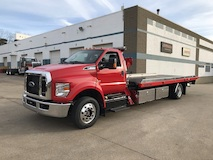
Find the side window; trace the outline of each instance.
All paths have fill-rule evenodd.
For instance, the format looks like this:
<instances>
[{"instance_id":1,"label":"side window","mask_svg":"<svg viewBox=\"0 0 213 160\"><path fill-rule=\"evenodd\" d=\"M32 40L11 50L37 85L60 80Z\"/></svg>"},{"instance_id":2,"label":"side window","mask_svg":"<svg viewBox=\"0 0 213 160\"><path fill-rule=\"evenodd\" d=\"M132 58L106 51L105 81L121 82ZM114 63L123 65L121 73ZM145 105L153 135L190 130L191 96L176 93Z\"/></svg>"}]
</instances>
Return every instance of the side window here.
<instances>
[{"instance_id":1,"label":"side window","mask_svg":"<svg viewBox=\"0 0 213 160\"><path fill-rule=\"evenodd\" d=\"M107 53L106 53L104 57L103 57L101 61L105 63L109 62L109 59L112 58L116 58L117 62L117 66L121 66L120 60L118 54L119 53L113 52L109 52Z\"/></svg>"}]
</instances>

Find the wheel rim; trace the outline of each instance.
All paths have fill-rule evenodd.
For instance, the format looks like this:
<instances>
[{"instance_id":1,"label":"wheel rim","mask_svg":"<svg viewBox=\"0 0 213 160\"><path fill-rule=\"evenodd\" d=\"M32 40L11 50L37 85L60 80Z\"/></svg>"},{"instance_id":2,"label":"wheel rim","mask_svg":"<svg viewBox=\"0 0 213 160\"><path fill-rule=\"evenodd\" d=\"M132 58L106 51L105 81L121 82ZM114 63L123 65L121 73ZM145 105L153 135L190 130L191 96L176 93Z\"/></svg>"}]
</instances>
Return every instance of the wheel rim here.
<instances>
[{"instance_id":1,"label":"wheel rim","mask_svg":"<svg viewBox=\"0 0 213 160\"><path fill-rule=\"evenodd\" d=\"M180 97L182 96L182 90L179 84L177 91L177 96Z\"/></svg>"},{"instance_id":2,"label":"wheel rim","mask_svg":"<svg viewBox=\"0 0 213 160\"><path fill-rule=\"evenodd\" d=\"M92 103L87 103L82 107L81 111L80 116L82 122L86 124L90 123L91 122L95 119L96 113L96 108L94 104Z\"/></svg>"}]
</instances>

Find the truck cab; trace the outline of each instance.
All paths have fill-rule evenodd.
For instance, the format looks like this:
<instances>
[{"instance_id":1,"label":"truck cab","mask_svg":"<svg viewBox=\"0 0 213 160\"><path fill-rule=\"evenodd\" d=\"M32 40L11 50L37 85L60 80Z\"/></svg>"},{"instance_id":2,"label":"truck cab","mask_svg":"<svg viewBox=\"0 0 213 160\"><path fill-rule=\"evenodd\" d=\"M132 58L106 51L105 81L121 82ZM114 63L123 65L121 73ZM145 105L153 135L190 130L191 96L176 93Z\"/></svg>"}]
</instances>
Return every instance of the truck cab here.
<instances>
[{"instance_id":1,"label":"truck cab","mask_svg":"<svg viewBox=\"0 0 213 160\"><path fill-rule=\"evenodd\" d=\"M35 57L20 57L20 59L18 69L18 73L20 74L24 74L26 71L27 70L37 66L40 66L41 65L40 61L39 63Z\"/></svg>"},{"instance_id":2,"label":"truck cab","mask_svg":"<svg viewBox=\"0 0 213 160\"><path fill-rule=\"evenodd\" d=\"M126 98L125 91L127 87L126 82L126 75L127 69L124 58L122 54L122 50L110 48L108 49L90 49L78 51L65 60L62 64L56 64L40 66L27 71L25 81L25 90L23 96L23 103L25 107L43 115L58 117L67 117L70 113L74 120L74 123L80 128L85 128L93 125L100 114L103 114L108 105L115 98L118 100L123 99L123 103L126 103ZM83 113L83 115L79 115L79 113ZM83 100L84 104L81 104Z\"/></svg>"}]
</instances>

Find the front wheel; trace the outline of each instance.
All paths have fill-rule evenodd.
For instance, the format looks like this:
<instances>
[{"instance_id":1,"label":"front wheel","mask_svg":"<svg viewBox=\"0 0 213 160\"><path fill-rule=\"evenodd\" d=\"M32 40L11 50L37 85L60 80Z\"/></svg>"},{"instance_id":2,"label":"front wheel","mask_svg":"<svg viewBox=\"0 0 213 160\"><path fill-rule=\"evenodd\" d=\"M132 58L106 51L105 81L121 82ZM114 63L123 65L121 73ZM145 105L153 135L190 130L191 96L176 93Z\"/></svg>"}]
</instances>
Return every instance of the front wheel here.
<instances>
[{"instance_id":1,"label":"front wheel","mask_svg":"<svg viewBox=\"0 0 213 160\"><path fill-rule=\"evenodd\" d=\"M100 108L99 104L96 99L95 99L91 97L86 97L88 96L78 99L77 101L74 105L72 109L71 114L73 121L76 126L81 129L91 127L97 120L99 116L100 112Z\"/></svg>"}]
</instances>

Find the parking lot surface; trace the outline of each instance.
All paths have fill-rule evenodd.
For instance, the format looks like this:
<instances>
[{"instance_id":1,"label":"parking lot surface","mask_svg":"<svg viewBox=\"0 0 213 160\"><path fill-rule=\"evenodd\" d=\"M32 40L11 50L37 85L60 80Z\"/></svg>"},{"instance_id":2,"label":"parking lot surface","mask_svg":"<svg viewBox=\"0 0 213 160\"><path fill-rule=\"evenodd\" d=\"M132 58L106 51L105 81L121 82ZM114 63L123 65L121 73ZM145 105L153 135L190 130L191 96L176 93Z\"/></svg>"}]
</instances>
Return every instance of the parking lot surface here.
<instances>
[{"instance_id":1,"label":"parking lot surface","mask_svg":"<svg viewBox=\"0 0 213 160\"><path fill-rule=\"evenodd\" d=\"M57 160L123 160L213 160L213 84L197 84L187 88L187 95L185 95L179 100L164 99L140 105L134 106L127 110L115 113L111 112L107 112L105 117L100 117L95 125L90 128L81 130L76 128L72 123L68 117L63 119L47 117L39 115L23 107L21 99L23 91L23 86L24 76L10 76L0 73L0 160L42 160L46 159Z\"/></svg>"}]
</instances>

